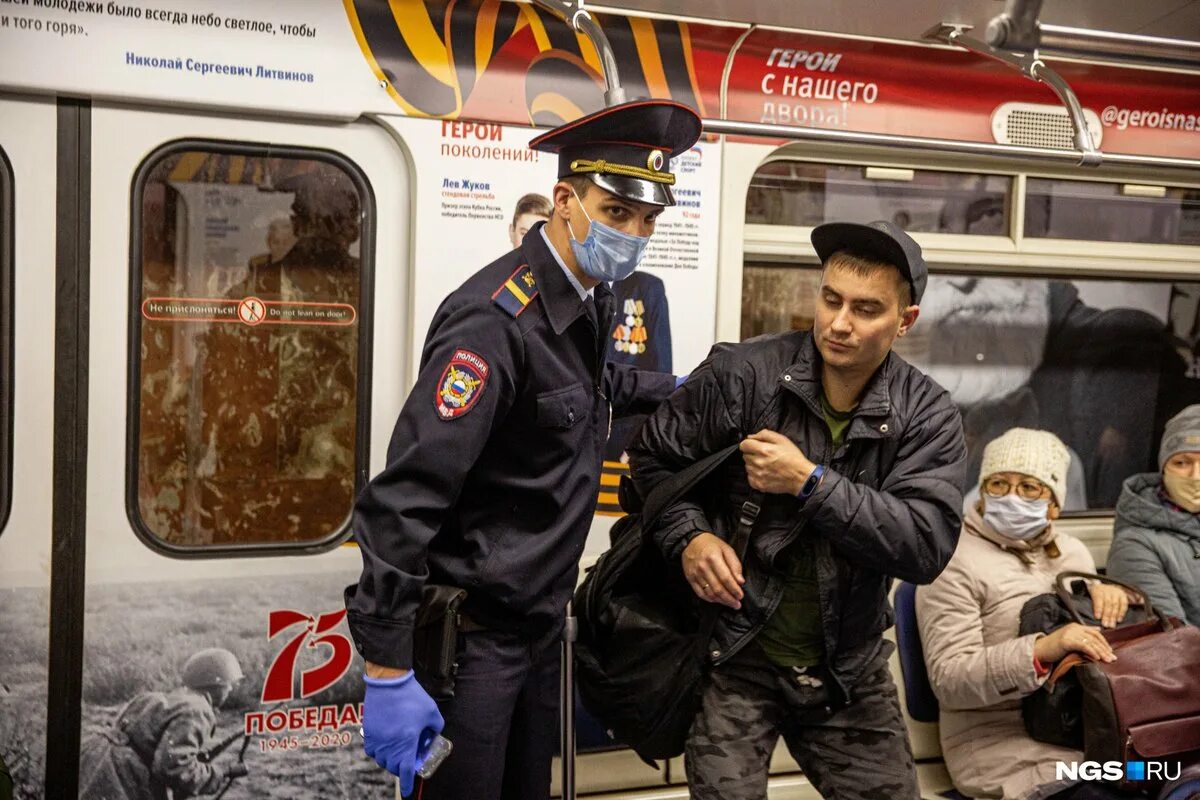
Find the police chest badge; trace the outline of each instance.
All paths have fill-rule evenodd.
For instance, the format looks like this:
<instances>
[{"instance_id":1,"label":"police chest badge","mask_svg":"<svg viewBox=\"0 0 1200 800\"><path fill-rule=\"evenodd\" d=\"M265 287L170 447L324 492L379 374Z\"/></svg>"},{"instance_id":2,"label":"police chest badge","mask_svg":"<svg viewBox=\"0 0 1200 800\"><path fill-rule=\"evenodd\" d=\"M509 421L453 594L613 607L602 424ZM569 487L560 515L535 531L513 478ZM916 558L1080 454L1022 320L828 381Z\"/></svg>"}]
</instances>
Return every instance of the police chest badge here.
<instances>
[{"instance_id":1,"label":"police chest badge","mask_svg":"<svg viewBox=\"0 0 1200 800\"><path fill-rule=\"evenodd\" d=\"M465 414L473 408L481 396L485 388L490 369L485 359L470 351L458 349L454 353L439 382L435 403L438 414L444 420L452 420Z\"/></svg>"}]
</instances>

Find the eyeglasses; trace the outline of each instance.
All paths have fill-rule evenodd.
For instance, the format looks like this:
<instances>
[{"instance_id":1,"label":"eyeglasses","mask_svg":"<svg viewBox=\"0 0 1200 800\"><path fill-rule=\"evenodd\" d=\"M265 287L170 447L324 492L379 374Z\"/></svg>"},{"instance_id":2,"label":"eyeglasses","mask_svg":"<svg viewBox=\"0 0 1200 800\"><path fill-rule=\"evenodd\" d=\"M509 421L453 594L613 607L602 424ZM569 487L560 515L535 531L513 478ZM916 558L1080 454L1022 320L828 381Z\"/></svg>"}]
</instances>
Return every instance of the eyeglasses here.
<instances>
[{"instance_id":1,"label":"eyeglasses","mask_svg":"<svg viewBox=\"0 0 1200 800\"><path fill-rule=\"evenodd\" d=\"M983 482L983 490L986 495L997 498L1004 496L1015 490L1018 496L1027 500L1034 500L1043 499L1049 495L1050 489L1040 482L1030 479L1021 481L1014 485L1002 478L994 477Z\"/></svg>"}]
</instances>

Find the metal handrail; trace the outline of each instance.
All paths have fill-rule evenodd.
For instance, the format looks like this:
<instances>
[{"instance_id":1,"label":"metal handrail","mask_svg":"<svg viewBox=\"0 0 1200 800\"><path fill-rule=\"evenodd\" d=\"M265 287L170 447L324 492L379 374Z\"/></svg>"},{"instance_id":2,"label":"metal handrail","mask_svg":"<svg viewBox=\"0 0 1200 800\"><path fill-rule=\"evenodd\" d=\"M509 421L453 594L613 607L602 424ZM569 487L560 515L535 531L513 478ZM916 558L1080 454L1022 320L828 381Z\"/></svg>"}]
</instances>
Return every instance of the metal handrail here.
<instances>
[{"instance_id":1,"label":"metal handrail","mask_svg":"<svg viewBox=\"0 0 1200 800\"><path fill-rule=\"evenodd\" d=\"M606 83L606 91L604 97L606 107L626 102L625 92L620 82L619 69L613 49L605 33L584 5L584 0L534 0L535 4L543 8L567 24L574 30L586 36L596 48L601 62L603 75Z\"/></svg>"},{"instance_id":2,"label":"metal handrail","mask_svg":"<svg viewBox=\"0 0 1200 800\"><path fill-rule=\"evenodd\" d=\"M1044 0L1008 0L1005 10L988 23L985 39L990 46L1010 50L1037 52L1043 55L1060 55L1106 59L1117 58L1149 65L1194 68L1200 67L1200 42L1044 24L1038 20Z\"/></svg>"},{"instance_id":3,"label":"metal handrail","mask_svg":"<svg viewBox=\"0 0 1200 800\"><path fill-rule=\"evenodd\" d=\"M1132 34L1127 34L1044 24L1039 24L1038 48L1044 54L1058 54L1070 56L1094 58L1115 58L1127 61L1132 60L1154 66L1183 67L1195 69L1200 66L1200 42Z\"/></svg>"},{"instance_id":4,"label":"metal handrail","mask_svg":"<svg viewBox=\"0 0 1200 800\"><path fill-rule=\"evenodd\" d=\"M1058 97L1067 111L1073 130L1073 140L1078 152L1078 164L1085 166L1098 166L1103 161L1103 154L1095 147L1079 100L1065 79L1034 54L1019 54L998 49L969 35L965 27L943 23L935 27L926 34L926 38L945 42L1002 62L1020 71L1025 77L1048 86Z\"/></svg>"},{"instance_id":5,"label":"metal handrail","mask_svg":"<svg viewBox=\"0 0 1200 800\"><path fill-rule=\"evenodd\" d=\"M1061 98L1071 118L1077 150L1071 150L863 132L717 119L702 120L705 133L821 142L825 141L849 145L893 147L903 149L1051 162L1066 162L1091 166L1105 165L1144 169L1179 169L1200 170L1200 159L1104 153L1095 149L1079 101L1064 80L1036 56L1023 56L1003 51L966 35L961 27L944 25L940 27L940 38L973 51L996 58L1015 67L1032 79L1045 83ZM534 0L535 4L545 9L589 38L597 48L606 80L605 104L609 106L625 101L625 94L620 82L618 65L610 43L601 28L584 6L584 0ZM1022 1L1010 0L1010 5Z\"/></svg>"},{"instance_id":6,"label":"metal handrail","mask_svg":"<svg viewBox=\"0 0 1200 800\"><path fill-rule=\"evenodd\" d=\"M1072 150L898 135L748 122L719 119L704 119L703 124L705 132L714 134L837 143L846 145L888 147L903 149L962 154L985 157L1016 158L1037 161L1079 163L1080 152ZM1200 170L1200 159L1191 159L1098 152L1104 165L1144 169L1179 169Z\"/></svg>"}]
</instances>

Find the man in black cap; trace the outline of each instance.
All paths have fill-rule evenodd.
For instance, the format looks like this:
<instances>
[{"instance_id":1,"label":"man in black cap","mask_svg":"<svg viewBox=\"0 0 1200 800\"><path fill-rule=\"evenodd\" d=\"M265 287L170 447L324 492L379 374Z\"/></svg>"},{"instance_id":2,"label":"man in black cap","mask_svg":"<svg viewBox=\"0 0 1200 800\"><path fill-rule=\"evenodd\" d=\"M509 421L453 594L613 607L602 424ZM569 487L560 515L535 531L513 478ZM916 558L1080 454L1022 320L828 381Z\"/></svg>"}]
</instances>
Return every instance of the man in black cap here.
<instances>
[{"instance_id":1,"label":"man in black cap","mask_svg":"<svg viewBox=\"0 0 1200 800\"><path fill-rule=\"evenodd\" d=\"M915 798L919 795L911 749L887 662L892 648L881 636L894 620L886 595L893 577L929 584L948 563L958 539L965 450L960 415L943 388L890 352L893 342L913 328L928 275L919 246L894 223L831 223L814 228L811 238L824 267L811 331L771 335L717 348L649 419L629 448L633 481L643 495L664 476L740 440L741 459L728 462L716 481L670 508L653 537L670 563L676 563L700 600L723 606L707 650L712 665L687 745L686 764L691 796L697 800L765 800L768 763L780 735L812 783L824 797ZM728 542L747 501L761 506L747 549L740 558Z\"/></svg>"},{"instance_id":2,"label":"man in black cap","mask_svg":"<svg viewBox=\"0 0 1200 800\"><path fill-rule=\"evenodd\" d=\"M560 154L559 180L553 188L551 218L529 230L520 247L482 269L442 301L427 335L417 382L398 419L387 455L387 468L366 487L355 507L353 524L364 562L361 580L345 592L350 630L367 663L363 726L366 752L401 779L401 791L409 795L432 738L441 728L454 747L449 764L423 785L423 800L450 798L536 800L549 796L551 758L557 747L559 635L595 506L597 481L612 415L649 412L675 388L675 377L606 363L607 336L615 309L606 281L619 280L636 270L659 213L673 202L669 159L691 148L700 134L700 120L690 108L672 102L646 101L611 107L537 137L531 147ZM432 699L423 687L422 664L414 669L414 622L424 589L433 584L464 590L453 695Z\"/></svg>"}]
</instances>

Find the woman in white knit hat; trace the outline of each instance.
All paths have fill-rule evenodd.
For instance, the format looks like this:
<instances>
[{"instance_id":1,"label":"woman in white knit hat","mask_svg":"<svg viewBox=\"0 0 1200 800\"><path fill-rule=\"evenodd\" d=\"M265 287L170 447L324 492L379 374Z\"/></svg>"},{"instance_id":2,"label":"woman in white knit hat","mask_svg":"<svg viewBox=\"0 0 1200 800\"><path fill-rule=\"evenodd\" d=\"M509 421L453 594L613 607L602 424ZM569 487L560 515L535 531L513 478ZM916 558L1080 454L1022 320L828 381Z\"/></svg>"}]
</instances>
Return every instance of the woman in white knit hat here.
<instances>
[{"instance_id":1,"label":"woman in white knit hat","mask_svg":"<svg viewBox=\"0 0 1200 800\"><path fill-rule=\"evenodd\" d=\"M946 764L957 789L968 796L1006 798L1107 797L1103 787L1055 781L1056 761L1084 761L1082 752L1035 742L1025 733L1020 710L1021 698L1041 688L1053 663L1075 650L1097 660L1112 660L1116 657L1098 629L1072 623L1048 635L1018 636L1020 608L1033 596L1051 591L1056 574L1066 570L1095 572L1094 560L1082 542L1053 528L1065 494L1070 455L1064 444L1050 432L1015 427L988 444L982 455L979 504L967 510L958 547L947 568L934 583L916 590L917 617L930 681L940 705L940 736ZM1104 624L1112 627L1124 616L1129 601L1123 590L1107 585L1091 586L1093 605Z\"/></svg>"}]
</instances>

